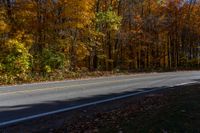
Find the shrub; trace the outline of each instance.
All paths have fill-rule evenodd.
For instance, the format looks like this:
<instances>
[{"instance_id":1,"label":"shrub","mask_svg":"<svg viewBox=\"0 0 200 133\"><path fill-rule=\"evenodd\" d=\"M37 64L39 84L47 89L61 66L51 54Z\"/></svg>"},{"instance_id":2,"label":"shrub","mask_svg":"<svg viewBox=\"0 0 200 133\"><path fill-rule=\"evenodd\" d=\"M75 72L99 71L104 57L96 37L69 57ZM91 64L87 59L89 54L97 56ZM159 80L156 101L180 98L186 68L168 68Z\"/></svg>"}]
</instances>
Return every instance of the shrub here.
<instances>
[{"instance_id":1,"label":"shrub","mask_svg":"<svg viewBox=\"0 0 200 133\"><path fill-rule=\"evenodd\" d=\"M43 61L43 68L46 73L49 73L56 69L60 69L64 67L65 61L65 55L61 53L49 50L50 49L44 49L42 54L43 56L42 55Z\"/></svg>"},{"instance_id":2,"label":"shrub","mask_svg":"<svg viewBox=\"0 0 200 133\"><path fill-rule=\"evenodd\" d=\"M27 73L29 70L30 66L30 62L31 56L23 43L22 43L17 40L13 39L9 39L4 43L0 45L1 52L0 55L0 73L1 75L0 80L7 83L10 82L14 81L16 79L21 79L25 80L27 77Z\"/></svg>"}]
</instances>

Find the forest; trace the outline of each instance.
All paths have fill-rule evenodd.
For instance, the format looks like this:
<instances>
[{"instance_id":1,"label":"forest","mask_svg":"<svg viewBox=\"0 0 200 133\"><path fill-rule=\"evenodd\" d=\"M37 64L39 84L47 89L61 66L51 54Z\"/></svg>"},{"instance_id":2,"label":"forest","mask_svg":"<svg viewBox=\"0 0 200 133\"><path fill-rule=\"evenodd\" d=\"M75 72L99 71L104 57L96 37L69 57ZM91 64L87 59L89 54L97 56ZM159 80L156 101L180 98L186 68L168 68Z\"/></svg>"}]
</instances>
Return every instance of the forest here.
<instances>
[{"instance_id":1,"label":"forest","mask_svg":"<svg viewBox=\"0 0 200 133\"><path fill-rule=\"evenodd\" d=\"M0 0L0 83L11 83L17 81L27 81L37 76L44 77L51 77L58 78L71 74L83 72L106 71L163 71L174 70L199 69L200 39L200 0Z\"/></svg>"}]
</instances>

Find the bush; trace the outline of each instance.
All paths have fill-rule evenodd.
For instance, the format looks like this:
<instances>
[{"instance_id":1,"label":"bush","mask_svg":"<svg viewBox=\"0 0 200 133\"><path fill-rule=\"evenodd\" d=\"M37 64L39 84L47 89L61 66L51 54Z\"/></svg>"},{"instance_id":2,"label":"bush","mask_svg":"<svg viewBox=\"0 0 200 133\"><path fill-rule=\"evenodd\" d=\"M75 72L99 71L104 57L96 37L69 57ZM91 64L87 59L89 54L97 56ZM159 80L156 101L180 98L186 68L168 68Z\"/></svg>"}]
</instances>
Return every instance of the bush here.
<instances>
[{"instance_id":1,"label":"bush","mask_svg":"<svg viewBox=\"0 0 200 133\"><path fill-rule=\"evenodd\" d=\"M22 43L17 40L13 39L9 39L4 43L0 45L1 52L0 55L0 72L1 76L0 77L0 81L5 82L7 83L12 82L16 79L21 79L26 80L28 71L29 71L30 66L30 62L31 56L23 43Z\"/></svg>"},{"instance_id":2,"label":"bush","mask_svg":"<svg viewBox=\"0 0 200 133\"><path fill-rule=\"evenodd\" d=\"M49 73L56 69L59 69L64 68L65 62L65 55L61 53L52 51L48 49L44 49L42 54L43 60L43 68L46 73Z\"/></svg>"},{"instance_id":3,"label":"bush","mask_svg":"<svg viewBox=\"0 0 200 133\"><path fill-rule=\"evenodd\" d=\"M199 68L199 62L197 57L196 59L192 59L188 61L188 64L190 68Z\"/></svg>"}]
</instances>

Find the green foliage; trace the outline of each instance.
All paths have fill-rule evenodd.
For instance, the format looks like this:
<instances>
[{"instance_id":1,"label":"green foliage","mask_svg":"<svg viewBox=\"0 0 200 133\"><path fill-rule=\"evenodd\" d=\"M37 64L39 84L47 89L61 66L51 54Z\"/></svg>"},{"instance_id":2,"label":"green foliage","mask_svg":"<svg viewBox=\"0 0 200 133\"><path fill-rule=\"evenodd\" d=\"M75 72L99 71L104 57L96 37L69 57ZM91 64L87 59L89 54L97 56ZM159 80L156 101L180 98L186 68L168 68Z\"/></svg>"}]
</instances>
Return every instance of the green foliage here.
<instances>
[{"instance_id":1,"label":"green foliage","mask_svg":"<svg viewBox=\"0 0 200 133\"><path fill-rule=\"evenodd\" d=\"M54 51L52 51L48 49L44 49L42 55L43 60L43 64L42 64L45 71L45 72L49 73L53 71L55 69L60 69L64 67L65 63L65 55L62 53Z\"/></svg>"},{"instance_id":2,"label":"green foliage","mask_svg":"<svg viewBox=\"0 0 200 133\"><path fill-rule=\"evenodd\" d=\"M180 53L180 66L183 67L187 67L187 56L186 55L182 53L181 55Z\"/></svg>"},{"instance_id":3,"label":"green foliage","mask_svg":"<svg viewBox=\"0 0 200 133\"><path fill-rule=\"evenodd\" d=\"M102 24L108 25L108 29L112 31L112 30L116 31L119 30L121 23L122 17L117 15L116 12L112 11L112 9L111 7L108 11L104 12L100 12L96 14L96 23L101 25Z\"/></svg>"},{"instance_id":4,"label":"green foliage","mask_svg":"<svg viewBox=\"0 0 200 133\"><path fill-rule=\"evenodd\" d=\"M0 68L1 80L6 80L6 82L9 82L17 78L24 79L26 79L27 73L29 70L30 66L30 62L31 56L26 48L23 43L19 42L19 41L14 39L10 39L5 42L5 44L1 44L0 47L1 51L0 58Z\"/></svg>"},{"instance_id":5,"label":"green foliage","mask_svg":"<svg viewBox=\"0 0 200 133\"><path fill-rule=\"evenodd\" d=\"M200 60L199 62L197 58L195 59L195 58L190 60L189 59L188 64L190 68L196 68L194 67L199 68L200 64L199 65Z\"/></svg>"}]
</instances>

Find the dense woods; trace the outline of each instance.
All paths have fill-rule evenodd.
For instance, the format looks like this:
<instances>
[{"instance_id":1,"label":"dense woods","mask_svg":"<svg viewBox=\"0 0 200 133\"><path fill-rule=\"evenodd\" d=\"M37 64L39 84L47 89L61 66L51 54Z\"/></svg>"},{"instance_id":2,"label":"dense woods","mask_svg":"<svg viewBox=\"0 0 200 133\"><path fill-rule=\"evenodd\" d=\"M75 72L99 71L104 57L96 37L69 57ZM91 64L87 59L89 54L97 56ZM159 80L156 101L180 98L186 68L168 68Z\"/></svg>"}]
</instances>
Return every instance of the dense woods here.
<instances>
[{"instance_id":1,"label":"dense woods","mask_svg":"<svg viewBox=\"0 0 200 133\"><path fill-rule=\"evenodd\" d=\"M118 71L122 70L135 71L168 70L194 68L195 69L199 68L200 40L200 2L197 0L0 0L0 82L11 82L17 80L25 81L34 76L49 76L55 73L60 76L64 74L71 74L72 72L91 71Z\"/></svg>"}]
</instances>

